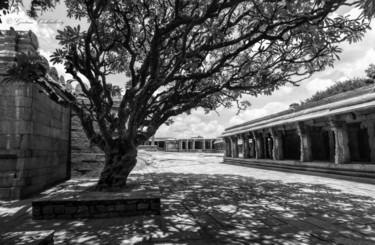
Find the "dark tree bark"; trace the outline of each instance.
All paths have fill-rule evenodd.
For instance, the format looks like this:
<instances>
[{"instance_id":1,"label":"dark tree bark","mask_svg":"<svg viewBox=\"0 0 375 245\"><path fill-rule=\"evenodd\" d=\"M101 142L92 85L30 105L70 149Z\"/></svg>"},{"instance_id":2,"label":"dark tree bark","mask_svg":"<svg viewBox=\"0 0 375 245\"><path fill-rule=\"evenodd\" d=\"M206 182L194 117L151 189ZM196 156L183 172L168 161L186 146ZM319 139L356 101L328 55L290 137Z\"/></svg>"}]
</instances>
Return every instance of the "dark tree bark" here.
<instances>
[{"instance_id":1,"label":"dark tree bark","mask_svg":"<svg viewBox=\"0 0 375 245\"><path fill-rule=\"evenodd\" d=\"M117 149L112 150L112 152L106 155L105 167L102 172L96 189L100 190L110 188L117 188L125 186L130 173L136 165L137 161L137 150L133 143L129 143L120 148L123 150L119 152Z\"/></svg>"}]
</instances>

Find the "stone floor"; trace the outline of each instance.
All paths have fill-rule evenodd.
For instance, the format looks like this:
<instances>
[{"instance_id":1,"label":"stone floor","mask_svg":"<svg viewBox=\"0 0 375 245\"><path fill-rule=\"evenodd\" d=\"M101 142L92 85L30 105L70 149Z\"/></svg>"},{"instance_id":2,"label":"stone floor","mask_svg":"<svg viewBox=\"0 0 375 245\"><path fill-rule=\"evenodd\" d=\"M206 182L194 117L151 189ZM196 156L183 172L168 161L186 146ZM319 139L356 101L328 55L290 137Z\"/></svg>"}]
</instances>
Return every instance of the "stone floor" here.
<instances>
[{"instance_id":1,"label":"stone floor","mask_svg":"<svg viewBox=\"0 0 375 245\"><path fill-rule=\"evenodd\" d=\"M152 165L153 175L160 187L162 200L162 216L82 220L31 220L31 199L13 202L0 202L0 233L10 231L55 230L55 244L284 244L375 244L375 189L373 185L319 177L265 170L222 164L222 157L214 154L192 153L153 153L156 162ZM62 186L56 191L65 191Z\"/></svg>"}]
</instances>

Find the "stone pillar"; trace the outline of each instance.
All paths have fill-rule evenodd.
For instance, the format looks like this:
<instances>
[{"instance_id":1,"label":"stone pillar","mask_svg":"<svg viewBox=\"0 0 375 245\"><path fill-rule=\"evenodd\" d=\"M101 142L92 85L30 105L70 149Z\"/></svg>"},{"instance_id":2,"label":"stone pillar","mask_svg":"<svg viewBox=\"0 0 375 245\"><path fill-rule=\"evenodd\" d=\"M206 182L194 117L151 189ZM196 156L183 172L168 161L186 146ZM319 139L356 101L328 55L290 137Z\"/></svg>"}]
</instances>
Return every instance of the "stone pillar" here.
<instances>
[{"instance_id":1,"label":"stone pillar","mask_svg":"<svg viewBox=\"0 0 375 245\"><path fill-rule=\"evenodd\" d=\"M203 141L203 148L204 152L206 149L206 145L204 144L206 144L206 140L204 138Z\"/></svg>"},{"instance_id":2,"label":"stone pillar","mask_svg":"<svg viewBox=\"0 0 375 245\"><path fill-rule=\"evenodd\" d=\"M189 149L189 140L186 140L186 151L190 150Z\"/></svg>"},{"instance_id":3,"label":"stone pillar","mask_svg":"<svg viewBox=\"0 0 375 245\"><path fill-rule=\"evenodd\" d=\"M195 140L193 140L192 145L192 149L195 150Z\"/></svg>"},{"instance_id":4,"label":"stone pillar","mask_svg":"<svg viewBox=\"0 0 375 245\"><path fill-rule=\"evenodd\" d=\"M225 156L228 157L232 157L232 152L231 141L229 137L226 137L222 140L224 140L225 146Z\"/></svg>"},{"instance_id":5,"label":"stone pillar","mask_svg":"<svg viewBox=\"0 0 375 245\"><path fill-rule=\"evenodd\" d=\"M210 149L213 150L213 140L211 138L210 143Z\"/></svg>"},{"instance_id":6,"label":"stone pillar","mask_svg":"<svg viewBox=\"0 0 375 245\"><path fill-rule=\"evenodd\" d=\"M252 133L250 133L249 138L251 139L252 143L250 145L250 156L251 158L255 158L256 154L255 149L255 140Z\"/></svg>"},{"instance_id":7,"label":"stone pillar","mask_svg":"<svg viewBox=\"0 0 375 245\"><path fill-rule=\"evenodd\" d=\"M243 158L246 159L250 158L249 140L249 135L246 133L241 135L243 143Z\"/></svg>"},{"instance_id":8,"label":"stone pillar","mask_svg":"<svg viewBox=\"0 0 375 245\"><path fill-rule=\"evenodd\" d=\"M273 160L283 160L283 149L282 140L282 136L281 132L275 129L270 129L271 136L273 140L273 144L272 155Z\"/></svg>"},{"instance_id":9,"label":"stone pillar","mask_svg":"<svg viewBox=\"0 0 375 245\"><path fill-rule=\"evenodd\" d=\"M329 154L330 161L335 161L335 138L334 138L335 136L333 131L329 130L328 133L329 144L329 148L330 152L329 151L330 156Z\"/></svg>"},{"instance_id":10,"label":"stone pillar","mask_svg":"<svg viewBox=\"0 0 375 245\"><path fill-rule=\"evenodd\" d=\"M232 149L232 157L234 158L238 158L239 154L238 149L238 140L237 136L232 136L230 137Z\"/></svg>"},{"instance_id":11,"label":"stone pillar","mask_svg":"<svg viewBox=\"0 0 375 245\"><path fill-rule=\"evenodd\" d=\"M267 144L268 144L266 135L263 131L261 134L262 135L262 139L263 153L263 158L267 158Z\"/></svg>"},{"instance_id":12,"label":"stone pillar","mask_svg":"<svg viewBox=\"0 0 375 245\"><path fill-rule=\"evenodd\" d=\"M301 152L300 161L303 162L308 162L313 160L312 155L311 139L310 134L310 130L308 126L303 123L298 123L297 126L297 130L298 134L300 137L300 142Z\"/></svg>"},{"instance_id":13,"label":"stone pillar","mask_svg":"<svg viewBox=\"0 0 375 245\"><path fill-rule=\"evenodd\" d=\"M181 151L182 151L182 140L178 140L178 150Z\"/></svg>"},{"instance_id":14,"label":"stone pillar","mask_svg":"<svg viewBox=\"0 0 375 245\"><path fill-rule=\"evenodd\" d=\"M375 127L375 122L371 121L369 121L367 122L362 123L363 128L364 127L368 129L367 130L369 140L370 154L371 163L375 163Z\"/></svg>"},{"instance_id":15,"label":"stone pillar","mask_svg":"<svg viewBox=\"0 0 375 245\"><path fill-rule=\"evenodd\" d=\"M255 141L254 147L255 145L255 157L256 159L260 159L264 158L263 145L263 137L261 133L257 132L253 132L253 137Z\"/></svg>"},{"instance_id":16,"label":"stone pillar","mask_svg":"<svg viewBox=\"0 0 375 245\"><path fill-rule=\"evenodd\" d=\"M335 163L338 164L349 163L350 161L350 157L349 144L348 137L347 126L345 122L336 121L330 120L331 127L335 135Z\"/></svg>"}]
</instances>

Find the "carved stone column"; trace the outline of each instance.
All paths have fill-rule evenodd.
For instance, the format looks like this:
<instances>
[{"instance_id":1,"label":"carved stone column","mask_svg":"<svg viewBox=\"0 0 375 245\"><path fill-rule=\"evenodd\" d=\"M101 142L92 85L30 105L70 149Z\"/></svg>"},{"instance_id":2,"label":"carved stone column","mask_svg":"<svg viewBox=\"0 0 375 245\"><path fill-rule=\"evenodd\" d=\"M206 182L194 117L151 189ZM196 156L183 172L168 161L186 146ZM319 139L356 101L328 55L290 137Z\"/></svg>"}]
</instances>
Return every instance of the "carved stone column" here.
<instances>
[{"instance_id":1,"label":"carved stone column","mask_svg":"<svg viewBox=\"0 0 375 245\"><path fill-rule=\"evenodd\" d=\"M282 135L283 134L279 131L275 129L271 128L270 130L271 136L273 140L273 147L272 154L273 160L282 160L284 159L283 154Z\"/></svg>"},{"instance_id":2,"label":"carved stone column","mask_svg":"<svg viewBox=\"0 0 375 245\"><path fill-rule=\"evenodd\" d=\"M298 134L300 137L300 141L301 153L300 160L301 162L305 162L312 161L312 151L311 142L310 131L308 126L302 123L298 123L297 126L297 130Z\"/></svg>"},{"instance_id":3,"label":"carved stone column","mask_svg":"<svg viewBox=\"0 0 375 245\"><path fill-rule=\"evenodd\" d=\"M210 143L210 149L213 150L213 140L211 138Z\"/></svg>"},{"instance_id":4,"label":"carved stone column","mask_svg":"<svg viewBox=\"0 0 375 245\"><path fill-rule=\"evenodd\" d=\"M206 145L206 140L204 138L203 140L203 150L206 150L206 146L205 143Z\"/></svg>"},{"instance_id":5,"label":"carved stone column","mask_svg":"<svg viewBox=\"0 0 375 245\"><path fill-rule=\"evenodd\" d=\"M332 120L331 119L330 123L333 133L334 131L335 137L335 163L338 164L349 163L350 161L350 154L348 140L347 126L345 122L334 121Z\"/></svg>"},{"instance_id":6,"label":"carved stone column","mask_svg":"<svg viewBox=\"0 0 375 245\"><path fill-rule=\"evenodd\" d=\"M257 132L253 132L253 137L255 141L255 157L256 159L260 159L264 158L263 145L263 137L261 133Z\"/></svg>"},{"instance_id":7,"label":"carved stone column","mask_svg":"<svg viewBox=\"0 0 375 245\"><path fill-rule=\"evenodd\" d=\"M252 134L251 131L249 136L252 142L250 145L250 156L251 158L255 158L256 156L256 154L255 147L256 149L255 144L255 140L253 136L253 132Z\"/></svg>"},{"instance_id":8,"label":"carved stone column","mask_svg":"<svg viewBox=\"0 0 375 245\"><path fill-rule=\"evenodd\" d=\"M245 159L250 158L249 140L249 135L246 133L241 135L243 143L243 158Z\"/></svg>"},{"instance_id":9,"label":"carved stone column","mask_svg":"<svg viewBox=\"0 0 375 245\"><path fill-rule=\"evenodd\" d=\"M232 149L232 157L234 158L238 158L239 154L238 149L238 140L237 136L232 136L230 137Z\"/></svg>"},{"instance_id":10,"label":"carved stone column","mask_svg":"<svg viewBox=\"0 0 375 245\"><path fill-rule=\"evenodd\" d=\"M179 149L177 150L182 151L182 140L178 140L178 145Z\"/></svg>"},{"instance_id":11,"label":"carved stone column","mask_svg":"<svg viewBox=\"0 0 375 245\"><path fill-rule=\"evenodd\" d=\"M195 145L196 141L194 140L193 139L192 145L192 149L195 150L196 148L196 143Z\"/></svg>"},{"instance_id":12,"label":"carved stone column","mask_svg":"<svg viewBox=\"0 0 375 245\"><path fill-rule=\"evenodd\" d=\"M225 156L228 157L232 157L232 152L231 141L229 137L226 137L222 140L224 140L225 146Z\"/></svg>"},{"instance_id":13,"label":"carved stone column","mask_svg":"<svg viewBox=\"0 0 375 245\"><path fill-rule=\"evenodd\" d=\"M186 151L190 150L189 149L189 140L186 140Z\"/></svg>"}]
</instances>

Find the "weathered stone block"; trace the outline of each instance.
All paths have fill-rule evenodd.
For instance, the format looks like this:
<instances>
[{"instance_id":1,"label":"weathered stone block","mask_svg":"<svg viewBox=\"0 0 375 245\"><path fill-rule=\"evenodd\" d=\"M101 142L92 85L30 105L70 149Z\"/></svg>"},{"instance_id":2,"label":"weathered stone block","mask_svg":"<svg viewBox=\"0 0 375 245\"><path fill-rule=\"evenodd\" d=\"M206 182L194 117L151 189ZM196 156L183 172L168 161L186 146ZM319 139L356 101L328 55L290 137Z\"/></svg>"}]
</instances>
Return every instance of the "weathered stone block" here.
<instances>
[{"instance_id":1,"label":"weathered stone block","mask_svg":"<svg viewBox=\"0 0 375 245\"><path fill-rule=\"evenodd\" d=\"M2 115L2 120L14 121L15 120L24 120L28 121L31 120L32 111L30 108L26 107L21 107L17 106L11 107L7 107L6 109L1 106L0 109L0 111Z\"/></svg>"},{"instance_id":2,"label":"weathered stone block","mask_svg":"<svg viewBox=\"0 0 375 245\"><path fill-rule=\"evenodd\" d=\"M54 211L52 204L51 206L44 206L42 209L43 215L53 214L53 210Z\"/></svg>"},{"instance_id":3,"label":"weathered stone block","mask_svg":"<svg viewBox=\"0 0 375 245\"><path fill-rule=\"evenodd\" d=\"M48 214L44 215L40 218L45 219L55 219L56 217L56 215L54 214Z\"/></svg>"},{"instance_id":4,"label":"weathered stone block","mask_svg":"<svg viewBox=\"0 0 375 245\"><path fill-rule=\"evenodd\" d=\"M133 211L137 210L137 205L135 204L128 204L126 205L125 206L125 211Z\"/></svg>"},{"instance_id":5,"label":"weathered stone block","mask_svg":"<svg viewBox=\"0 0 375 245\"><path fill-rule=\"evenodd\" d=\"M115 206L116 210L116 211L121 212L125 211L125 205L121 204Z\"/></svg>"},{"instance_id":6,"label":"weathered stone block","mask_svg":"<svg viewBox=\"0 0 375 245\"><path fill-rule=\"evenodd\" d=\"M107 211L110 212L115 212L116 210L115 205L108 205L107 207Z\"/></svg>"},{"instance_id":7,"label":"weathered stone block","mask_svg":"<svg viewBox=\"0 0 375 245\"><path fill-rule=\"evenodd\" d=\"M140 203L137 205L137 209L140 210L147 210L150 206L150 204L148 203Z\"/></svg>"},{"instance_id":8,"label":"weathered stone block","mask_svg":"<svg viewBox=\"0 0 375 245\"><path fill-rule=\"evenodd\" d=\"M127 200L126 202L128 205L133 204L137 204L138 202L138 200Z\"/></svg>"},{"instance_id":9,"label":"weathered stone block","mask_svg":"<svg viewBox=\"0 0 375 245\"><path fill-rule=\"evenodd\" d=\"M0 188L0 199L9 200L11 196L11 190L8 188Z\"/></svg>"},{"instance_id":10,"label":"weathered stone block","mask_svg":"<svg viewBox=\"0 0 375 245\"><path fill-rule=\"evenodd\" d=\"M64 205L54 205L54 213L57 214L63 214L65 213L65 209Z\"/></svg>"},{"instance_id":11,"label":"weathered stone block","mask_svg":"<svg viewBox=\"0 0 375 245\"><path fill-rule=\"evenodd\" d=\"M0 102L0 107L3 108L7 108L12 109L17 107L26 108L31 108L32 104L32 98L28 97L19 96L15 95L15 97L8 97L8 99L1 99ZM22 94L23 90L18 93Z\"/></svg>"},{"instance_id":12,"label":"weathered stone block","mask_svg":"<svg viewBox=\"0 0 375 245\"><path fill-rule=\"evenodd\" d=\"M59 219L71 219L72 217L72 215L68 214L60 214L62 215L57 215L56 218Z\"/></svg>"},{"instance_id":13,"label":"weathered stone block","mask_svg":"<svg viewBox=\"0 0 375 245\"><path fill-rule=\"evenodd\" d=\"M73 214L77 213L77 207L65 207L65 214Z\"/></svg>"},{"instance_id":14,"label":"weathered stone block","mask_svg":"<svg viewBox=\"0 0 375 245\"><path fill-rule=\"evenodd\" d=\"M21 145L21 135L17 134L0 134L0 149L9 149L7 150L14 149L19 149Z\"/></svg>"},{"instance_id":15,"label":"weathered stone block","mask_svg":"<svg viewBox=\"0 0 375 245\"><path fill-rule=\"evenodd\" d=\"M33 206L32 211L33 218L34 217L41 217L42 215L42 208L37 206Z\"/></svg>"},{"instance_id":16,"label":"weathered stone block","mask_svg":"<svg viewBox=\"0 0 375 245\"><path fill-rule=\"evenodd\" d=\"M151 209L154 210L160 210L161 206L160 203L151 203Z\"/></svg>"},{"instance_id":17,"label":"weathered stone block","mask_svg":"<svg viewBox=\"0 0 375 245\"><path fill-rule=\"evenodd\" d=\"M109 218L114 218L121 217L121 213L117 212L112 212L110 213L109 214Z\"/></svg>"},{"instance_id":18,"label":"weathered stone block","mask_svg":"<svg viewBox=\"0 0 375 245\"><path fill-rule=\"evenodd\" d=\"M33 123L30 121L8 121L0 119L0 134L10 134L14 133L21 134L28 134L32 133L32 128Z\"/></svg>"},{"instance_id":19,"label":"weathered stone block","mask_svg":"<svg viewBox=\"0 0 375 245\"><path fill-rule=\"evenodd\" d=\"M13 157L9 159L5 158L8 156L4 155L3 154L0 165L0 170L1 172L6 171L15 171L17 166L17 158L13 158ZM0 177L1 179L1 174ZM1 140L1 136L0 138Z\"/></svg>"},{"instance_id":20,"label":"weathered stone block","mask_svg":"<svg viewBox=\"0 0 375 245\"><path fill-rule=\"evenodd\" d=\"M107 212L107 210L106 206L102 205L94 205L96 206L91 206L90 209L90 213L96 214L97 213L103 213Z\"/></svg>"},{"instance_id":21,"label":"weathered stone block","mask_svg":"<svg viewBox=\"0 0 375 245\"><path fill-rule=\"evenodd\" d=\"M92 217L97 218L108 218L109 217L109 213L97 213L92 215L94 216Z\"/></svg>"}]
</instances>

